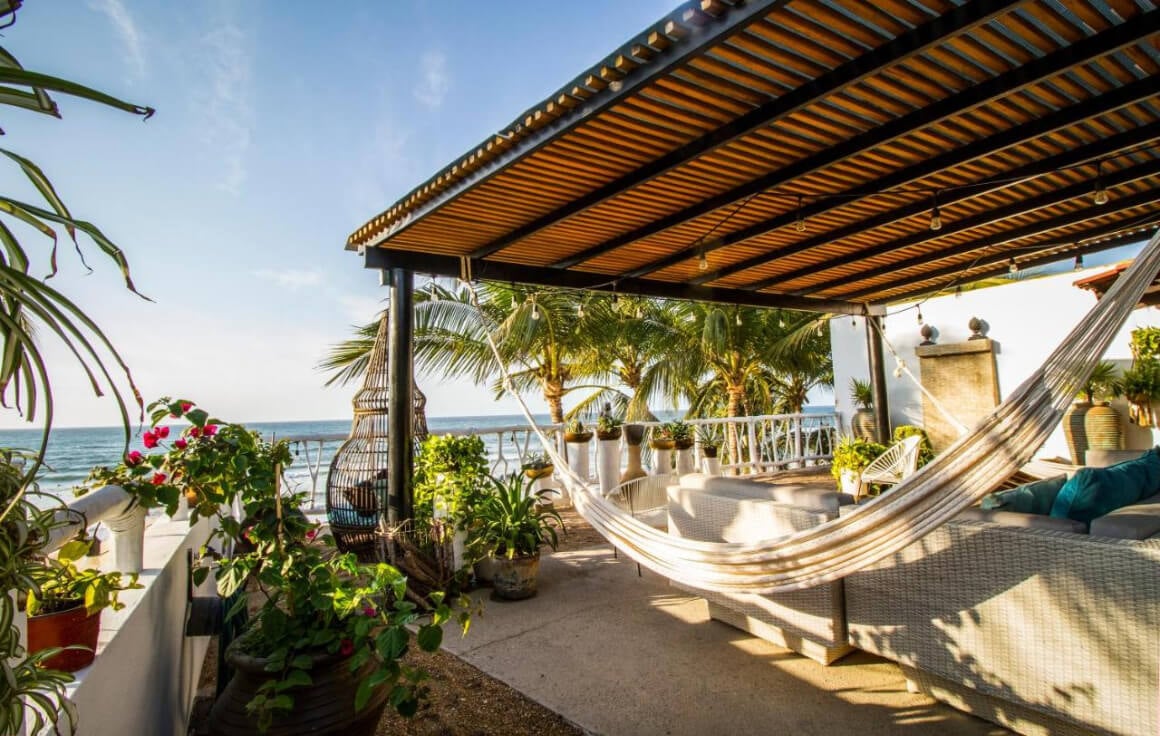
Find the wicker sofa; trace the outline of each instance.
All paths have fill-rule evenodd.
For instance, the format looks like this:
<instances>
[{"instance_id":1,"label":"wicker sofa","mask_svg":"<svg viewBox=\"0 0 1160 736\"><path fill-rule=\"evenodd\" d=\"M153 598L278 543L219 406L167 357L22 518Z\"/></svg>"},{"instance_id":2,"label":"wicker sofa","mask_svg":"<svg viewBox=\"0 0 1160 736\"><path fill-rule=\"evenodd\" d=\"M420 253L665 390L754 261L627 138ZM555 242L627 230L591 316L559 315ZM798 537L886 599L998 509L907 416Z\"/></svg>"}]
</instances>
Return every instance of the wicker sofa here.
<instances>
[{"instance_id":1,"label":"wicker sofa","mask_svg":"<svg viewBox=\"0 0 1160 736\"><path fill-rule=\"evenodd\" d=\"M668 528L671 535L703 541L728 542L759 541L818 525L837 516L841 505L853 502L852 496L819 487L816 482L773 484L748 477L728 477L694 474L681 477L679 483L668 488ZM678 585L682 589L707 599L711 618L724 622L779 645L787 647L824 664L829 664L852 650L847 640L843 602L843 587L841 581L801 591L768 596L749 594L724 594Z\"/></svg>"},{"instance_id":2,"label":"wicker sofa","mask_svg":"<svg viewBox=\"0 0 1160 736\"><path fill-rule=\"evenodd\" d=\"M1157 734L1160 649L1160 499L1159 495L1095 520L1088 535L1078 523L1029 515L972 510L891 557L845 579L848 640L853 646L899 662L912 685L954 706L1026 734Z\"/></svg>"}]
</instances>

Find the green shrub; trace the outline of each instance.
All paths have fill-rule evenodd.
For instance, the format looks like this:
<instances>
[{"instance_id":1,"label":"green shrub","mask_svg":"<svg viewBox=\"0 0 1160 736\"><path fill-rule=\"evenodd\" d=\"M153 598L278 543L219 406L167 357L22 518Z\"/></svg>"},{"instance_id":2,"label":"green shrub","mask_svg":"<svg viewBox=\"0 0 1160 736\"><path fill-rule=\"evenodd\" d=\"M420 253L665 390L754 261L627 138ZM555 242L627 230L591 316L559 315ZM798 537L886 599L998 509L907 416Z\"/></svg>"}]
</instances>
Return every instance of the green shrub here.
<instances>
[{"instance_id":1,"label":"green shrub","mask_svg":"<svg viewBox=\"0 0 1160 736\"><path fill-rule=\"evenodd\" d=\"M418 528L426 528L433 519L435 499L438 495L446 508L447 516L457 529L466 529L470 521L472 511L488 493L488 463L483 440L476 436L457 436L429 436L423 441L415 464L413 489L414 517Z\"/></svg>"},{"instance_id":2,"label":"green shrub","mask_svg":"<svg viewBox=\"0 0 1160 736\"><path fill-rule=\"evenodd\" d=\"M917 435L921 437L918 462L918 467L922 467L933 459L935 455L934 451L927 434L922 428L914 425L901 425L895 428L892 438L893 442L896 443L901 441L908 437Z\"/></svg>"},{"instance_id":3,"label":"green shrub","mask_svg":"<svg viewBox=\"0 0 1160 736\"><path fill-rule=\"evenodd\" d=\"M840 481L843 470L861 471L880 455L886 451L887 447L879 443L868 440L849 437L845 437L834 450L831 468L831 474L835 479Z\"/></svg>"}]
</instances>

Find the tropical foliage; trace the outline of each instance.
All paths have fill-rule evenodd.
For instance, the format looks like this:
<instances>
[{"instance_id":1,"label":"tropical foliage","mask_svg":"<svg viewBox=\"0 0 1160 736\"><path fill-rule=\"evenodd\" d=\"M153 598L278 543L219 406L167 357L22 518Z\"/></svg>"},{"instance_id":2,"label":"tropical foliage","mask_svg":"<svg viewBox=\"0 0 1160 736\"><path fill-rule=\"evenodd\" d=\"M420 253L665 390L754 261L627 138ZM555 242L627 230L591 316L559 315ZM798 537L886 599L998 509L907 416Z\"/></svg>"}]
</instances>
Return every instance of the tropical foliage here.
<instances>
[{"instance_id":1,"label":"tropical foliage","mask_svg":"<svg viewBox=\"0 0 1160 736\"><path fill-rule=\"evenodd\" d=\"M558 540L557 529L563 526L562 519L556 511L546 504L543 496L551 491L532 492L530 488L532 480L521 474L512 474L504 478L490 477L491 491L475 511L475 526L469 531L469 544L480 558L490 555L509 558L534 555L544 544L556 550Z\"/></svg>"}]
</instances>

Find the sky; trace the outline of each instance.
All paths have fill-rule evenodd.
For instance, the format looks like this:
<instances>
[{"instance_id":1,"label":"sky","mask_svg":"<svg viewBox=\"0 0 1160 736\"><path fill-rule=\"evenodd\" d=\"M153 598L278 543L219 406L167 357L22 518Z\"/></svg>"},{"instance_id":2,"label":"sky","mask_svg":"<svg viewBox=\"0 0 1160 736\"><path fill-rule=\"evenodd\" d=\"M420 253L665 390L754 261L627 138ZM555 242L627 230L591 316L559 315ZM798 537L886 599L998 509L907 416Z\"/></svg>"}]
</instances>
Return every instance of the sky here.
<instances>
[{"instance_id":1,"label":"sky","mask_svg":"<svg viewBox=\"0 0 1160 736\"><path fill-rule=\"evenodd\" d=\"M27 0L0 43L28 69L70 79L158 111L148 121L89 102L55 94L63 119L7 108L0 109L1 145L40 164L75 217L93 222L126 253L142 299L126 291L115 266L82 236L80 243L94 272L88 273L62 235L57 286L97 322L125 359L146 402L163 395L189 397L217 415L232 421L347 419L354 387L325 389L316 365L332 345L375 317L386 291L345 245L345 236L463 152L470 149L676 6L675 0L587 0L580 2L349 0L327 4L291 1ZM45 337L44 350L52 368L56 426L108 426L120 421L112 400L97 398L64 349ZM517 413L514 400L495 401L489 389L420 375L431 416ZM0 191L27 202L38 198L15 166L0 167ZM47 275L50 240L13 225L26 249L38 253L33 272ZM30 427L15 409L0 410L0 428Z\"/></svg>"}]
</instances>

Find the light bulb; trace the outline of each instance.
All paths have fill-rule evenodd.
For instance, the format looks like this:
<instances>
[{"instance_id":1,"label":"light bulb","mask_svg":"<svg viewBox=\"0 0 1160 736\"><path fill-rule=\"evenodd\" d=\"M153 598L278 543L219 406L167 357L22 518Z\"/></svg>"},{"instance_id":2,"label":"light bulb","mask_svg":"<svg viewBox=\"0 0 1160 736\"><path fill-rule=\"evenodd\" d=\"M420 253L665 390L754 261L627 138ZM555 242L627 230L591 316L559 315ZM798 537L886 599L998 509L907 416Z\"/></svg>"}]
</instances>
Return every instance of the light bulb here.
<instances>
[{"instance_id":1,"label":"light bulb","mask_svg":"<svg viewBox=\"0 0 1160 736\"><path fill-rule=\"evenodd\" d=\"M1075 257L1074 266L1074 270L1078 271L1084 269L1084 263L1082 254L1077 254Z\"/></svg>"},{"instance_id":2,"label":"light bulb","mask_svg":"<svg viewBox=\"0 0 1160 736\"><path fill-rule=\"evenodd\" d=\"M923 318L922 312L920 307L917 312L917 324L922 325L924 321Z\"/></svg>"},{"instance_id":3,"label":"light bulb","mask_svg":"<svg viewBox=\"0 0 1160 736\"><path fill-rule=\"evenodd\" d=\"M1099 183L1097 183L1096 188L1093 193L1093 197L1092 198L1095 205L1105 205L1109 200L1109 196L1107 190Z\"/></svg>"},{"instance_id":4,"label":"light bulb","mask_svg":"<svg viewBox=\"0 0 1160 736\"><path fill-rule=\"evenodd\" d=\"M1015 273L1019 271L1019 267L1014 257L1011 257L1009 260L1008 269L1009 273Z\"/></svg>"},{"instance_id":5,"label":"light bulb","mask_svg":"<svg viewBox=\"0 0 1160 736\"><path fill-rule=\"evenodd\" d=\"M708 270L709 266L707 258L705 253L701 252L700 256L699 256L698 269L703 272Z\"/></svg>"},{"instance_id":6,"label":"light bulb","mask_svg":"<svg viewBox=\"0 0 1160 736\"><path fill-rule=\"evenodd\" d=\"M583 318L585 314L584 307L583 303L579 303L577 310L577 318Z\"/></svg>"},{"instance_id":7,"label":"light bulb","mask_svg":"<svg viewBox=\"0 0 1160 736\"><path fill-rule=\"evenodd\" d=\"M930 230L937 231L942 228L941 214L938 205L935 205L931 213L929 225Z\"/></svg>"},{"instance_id":8,"label":"light bulb","mask_svg":"<svg viewBox=\"0 0 1160 736\"><path fill-rule=\"evenodd\" d=\"M896 366L893 372L894 378L901 378L903 374L903 369L901 363Z\"/></svg>"},{"instance_id":9,"label":"light bulb","mask_svg":"<svg viewBox=\"0 0 1160 736\"><path fill-rule=\"evenodd\" d=\"M540 313L538 308L538 304L534 301L533 302L531 316L532 320L540 320Z\"/></svg>"},{"instance_id":10,"label":"light bulb","mask_svg":"<svg viewBox=\"0 0 1160 736\"><path fill-rule=\"evenodd\" d=\"M806 223L800 214L799 215L795 222L795 230L800 233L806 231Z\"/></svg>"},{"instance_id":11,"label":"light bulb","mask_svg":"<svg viewBox=\"0 0 1160 736\"><path fill-rule=\"evenodd\" d=\"M735 323L738 327L742 325L742 320L740 312L739 311L736 315L735 319Z\"/></svg>"},{"instance_id":12,"label":"light bulb","mask_svg":"<svg viewBox=\"0 0 1160 736\"><path fill-rule=\"evenodd\" d=\"M961 298L962 294L962 286L957 284L955 290L954 294L956 298Z\"/></svg>"}]
</instances>

